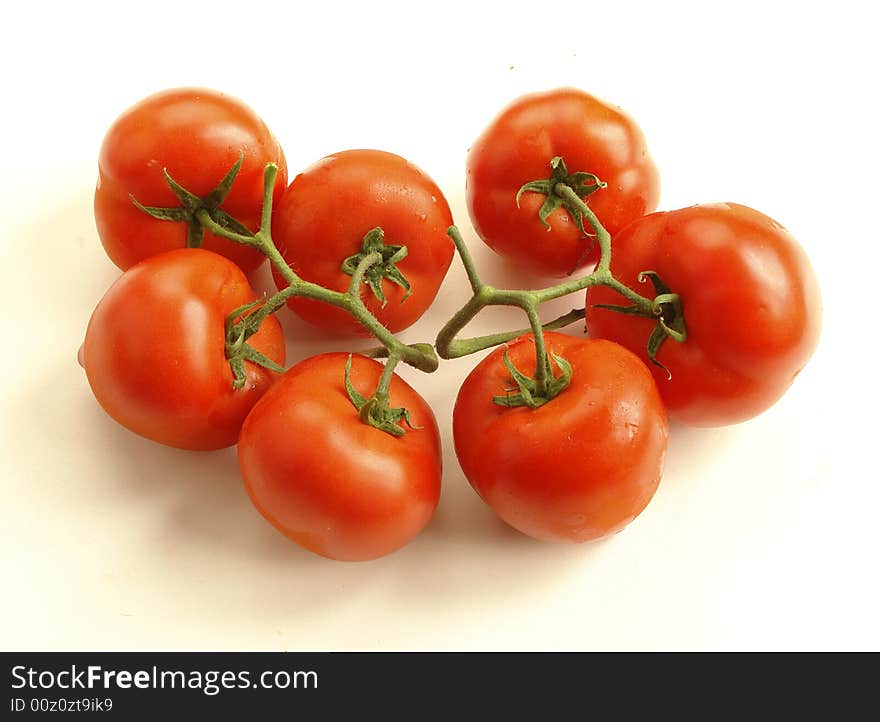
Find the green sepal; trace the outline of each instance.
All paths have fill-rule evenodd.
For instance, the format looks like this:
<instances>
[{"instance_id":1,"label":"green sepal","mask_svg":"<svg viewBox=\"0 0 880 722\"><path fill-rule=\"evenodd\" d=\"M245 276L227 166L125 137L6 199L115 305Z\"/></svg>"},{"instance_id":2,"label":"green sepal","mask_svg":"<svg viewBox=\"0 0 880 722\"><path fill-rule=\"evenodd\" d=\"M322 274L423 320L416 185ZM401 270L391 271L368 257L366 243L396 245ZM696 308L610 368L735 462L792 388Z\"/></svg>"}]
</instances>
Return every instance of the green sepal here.
<instances>
[{"instance_id":1,"label":"green sepal","mask_svg":"<svg viewBox=\"0 0 880 722\"><path fill-rule=\"evenodd\" d=\"M639 273L637 278L639 283L644 283L646 279L649 279L654 287L656 294L661 295L671 294L670 289L656 271L651 270L647 270Z\"/></svg>"},{"instance_id":2,"label":"green sepal","mask_svg":"<svg viewBox=\"0 0 880 722\"><path fill-rule=\"evenodd\" d=\"M186 208L180 207L166 208L147 206L142 205L133 195L129 195L130 200L138 209L156 219L175 222L181 222L189 220L189 214Z\"/></svg>"},{"instance_id":3,"label":"green sepal","mask_svg":"<svg viewBox=\"0 0 880 722\"><path fill-rule=\"evenodd\" d=\"M227 345L227 356L233 375L233 389L238 390L242 388L246 382L246 368L243 361L249 361L257 365L277 373L282 373L286 370L281 366L245 342L236 344L236 350L231 356Z\"/></svg>"},{"instance_id":4,"label":"green sepal","mask_svg":"<svg viewBox=\"0 0 880 722\"><path fill-rule=\"evenodd\" d=\"M505 350L503 357L504 364L519 389L518 393L493 397L493 403L501 406L510 407L525 406L531 408L537 408L545 404L560 394L570 384L573 373L571 365L563 358L551 352L545 359L545 395L537 395L537 385L534 378L528 376L515 367L509 356L508 350ZM560 376L554 376L549 359L551 355L560 371Z\"/></svg>"},{"instance_id":5,"label":"green sepal","mask_svg":"<svg viewBox=\"0 0 880 722\"><path fill-rule=\"evenodd\" d=\"M285 371L284 367L278 364L248 344L244 344L242 351L243 358L279 374Z\"/></svg>"},{"instance_id":6,"label":"green sepal","mask_svg":"<svg viewBox=\"0 0 880 722\"><path fill-rule=\"evenodd\" d=\"M246 382L246 368L244 362L246 360L277 373L283 373L285 369L281 366L248 344L247 340L259 330L261 322L252 312L264 302L261 298L241 306L232 311L225 319L225 352L233 374L233 389L237 390L242 388Z\"/></svg>"},{"instance_id":7,"label":"green sepal","mask_svg":"<svg viewBox=\"0 0 880 722\"><path fill-rule=\"evenodd\" d=\"M257 299L238 307L228 314L225 320L225 327L227 350L231 347L233 351L237 350L247 339L256 332L258 325L254 324L251 312L263 303L263 299Z\"/></svg>"},{"instance_id":8,"label":"green sepal","mask_svg":"<svg viewBox=\"0 0 880 722\"><path fill-rule=\"evenodd\" d=\"M666 366L656 358L657 353L667 337L667 336L662 326L659 322L652 331L647 344L647 354L651 362L666 372L668 381L672 379L672 374Z\"/></svg>"},{"instance_id":9,"label":"green sepal","mask_svg":"<svg viewBox=\"0 0 880 722\"><path fill-rule=\"evenodd\" d=\"M521 195L527 191L544 194L546 198L538 212L539 219L548 231L552 228L546 219L561 206L565 208L583 235L588 235L584 225L584 215L577 206L555 192L555 187L561 183L571 188L578 197L584 200L594 192L608 185L600 180L596 175L586 172L569 173L562 157L556 156L550 161L551 175L550 179L542 179L530 181L522 185L516 195L516 203L519 208Z\"/></svg>"},{"instance_id":10,"label":"green sepal","mask_svg":"<svg viewBox=\"0 0 880 722\"><path fill-rule=\"evenodd\" d=\"M655 290L656 295L652 302L653 315L657 318L657 322L648 340L647 347L647 354L650 361L665 371L668 379L672 378L671 371L661 362L657 358L658 352L668 338L680 343L685 342L687 338L687 332L681 298L678 294L672 293L669 287L655 271L648 270L640 273L638 279L640 283L644 283L646 279L650 280Z\"/></svg>"},{"instance_id":11,"label":"green sepal","mask_svg":"<svg viewBox=\"0 0 880 722\"><path fill-rule=\"evenodd\" d=\"M255 233L221 209L215 208L213 209L208 209L208 213L212 219L219 225L226 229L238 234L252 237Z\"/></svg>"},{"instance_id":12,"label":"green sepal","mask_svg":"<svg viewBox=\"0 0 880 722\"><path fill-rule=\"evenodd\" d=\"M166 168L163 168L163 175L168 185L180 201L183 208L193 211L201 205L201 199L196 195L192 193L175 181Z\"/></svg>"},{"instance_id":13,"label":"green sepal","mask_svg":"<svg viewBox=\"0 0 880 722\"><path fill-rule=\"evenodd\" d=\"M551 184L549 180L536 180L523 184L517 192L515 199L518 208L520 205L520 199L523 193L527 191L539 193L550 196L551 192Z\"/></svg>"},{"instance_id":14,"label":"green sepal","mask_svg":"<svg viewBox=\"0 0 880 722\"><path fill-rule=\"evenodd\" d=\"M140 203L133 195L129 196L134 205L140 210L159 220L187 223L186 248L200 248L204 238L204 228L196 215L204 209L217 224L242 235L253 236L253 232L219 208L220 204L226 199L243 162L243 155L240 151L238 159L218 184L203 199L194 194L177 182L164 167L162 172L166 182L182 205L175 207L162 207L146 206Z\"/></svg>"},{"instance_id":15,"label":"green sepal","mask_svg":"<svg viewBox=\"0 0 880 722\"><path fill-rule=\"evenodd\" d=\"M493 402L499 405L511 407L514 406L527 406L531 408L535 408L540 405L535 400L533 394L536 388L536 383L533 379L517 369L510 358L508 349L505 349L503 356L503 362L508 371L520 390L518 394L494 397Z\"/></svg>"},{"instance_id":16,"label":"green sepal","mask_svg":"<svg viewBox=\"0 0 880 722\"><path fill-rule=\"evenodd\" d=\"M684 318L680 316L676 316L671 325L668 325L662 315L658 321L666 336L667 336L680 343L686 341L687 337L686 328L684 322Z\"/></svg>"},{"instance_id":17,"label":"green sepal","mask_svg":"<svg viewBox=\"0 0 880 722\"><path fill-rule=\"evenodd\" d=\"M229 359L229 363L233 374L233 382L232 387L234 390L238 390L242 388L246 382L246 369L244 364L244 360L242 356L237 356Z\"/></svg>"},{"instance_id":18,"label":"green sepal","mask_svg":"<svg viewBox=\"0 0 880 722\"><path fill-rule=\"evenodd\" d=\"M218 208L228 195L231 190L234 181L243 163L243 153L239 152L238 159L220 182L205 198L200 201L200 204L210 209Z\"/></svg>"},{"instance_id":19,"label":"green sepal","mask_svg":"<svg viewBox=\"0 0 880 722\"><path fill-rule=\"evenodd\" d=\"M344 376L344 385L349 399L356 410L361 421L373 427L397 437L403 436L407 431L399 424L402 420L409 428L414 430L418 428L411 423L409 411L403 407L391 407L381 404L375 396L368 398L364 397L351 383L350 374L352 362L352 354L349 354L345 367Z\"/></svg>"},{"instance_id":20,"label":"green sepal","mask_svg":"<svg viewBox=\"0 0 880 722\"><path fill-rule=\"evenodd\" d=\"M382 261L371 266L365 273L364 280L376 298L384 306L387 302L382 286L383 279L387 279L402 288L405 292L401 302L405 301L413 292L410 283L395 265L406 258L408 252L406 246L398 246L384 243L384 231L379 227L370 230L364 237L360 251L346 258L341 265L341 270L349 276L353 275L362 259L367 255L377 252L382 256Z\"/></svg>"},{"instance_id":21,"label":"green sepal","mask_svg":"<svg viewBox=\"0 0 880 722\"><path fill-rule=\"evenodd\" d=\"M346 362L344 374L344 385L349 399L352 403L357 411L359 412L367 402L367 399L351 384L350 375L353 354L349 354Z\"/></svg>"}]
</instances>

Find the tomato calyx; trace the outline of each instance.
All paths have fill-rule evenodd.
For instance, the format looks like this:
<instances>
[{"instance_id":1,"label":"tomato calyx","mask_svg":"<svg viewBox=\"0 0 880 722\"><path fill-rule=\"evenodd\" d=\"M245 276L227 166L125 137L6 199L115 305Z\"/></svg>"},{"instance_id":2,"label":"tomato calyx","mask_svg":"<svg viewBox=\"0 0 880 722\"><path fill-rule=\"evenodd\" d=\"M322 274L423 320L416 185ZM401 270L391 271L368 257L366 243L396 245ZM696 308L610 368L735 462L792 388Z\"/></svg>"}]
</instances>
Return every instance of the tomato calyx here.
<instances>
[{"instance_id":1,"label":"tomato calyx","mask_svg":"<svg viewBox=\"0 0 880 722\"><path fill-rule=\"evenodd\" d=\"M391 407L389 401L389 389L394 367L399 359L391 355L384 369L375 393L369 398L362 395L353 385L350 378L353 354L349 354L345 367L344 378L345 389L349 399L357 411L359 417L362 422L396 437L402 437L407 431L401 424L402 421L412 430L420 429L411 423L409 411L403 407Z\"/></svg>"},{"instance_id":2,"label":"tomato calyx","mask_svg":"<svg viewBox=\"0 0 880 722\"><path fill-rule=\"evenodd\" d=\"M493 403L506 407L516 407L525 406L533 409L542 406L557 396L570 385L573 372L571 364L555 353L545 354L542 360L545 366L544 373L544 383L540 384L535 378L530 377L517 369L511 360L507 348L503 355L503 362L520 391L512 393L505 389L505 395L493 397ZM553 372L550 363L551 356L560 370L560 375L556 376Z\"/></svg>"},{"instance_id":3,"label":"tomato calyx","mask_svg":"<svg viewBox=\"0 0 880 722\"><path fill-rule=\"evenodd\" d=\"M405 245L398 246L384 243L384 230L380 227L375 227L365 234L360 251L346 258L341 265L341 271L350 276L354 276L357 269L363 259L373 253L380 253L381 261L374 263L367 269L363 280L369 287L374 295L381 303L383 307L388 303L382 288L382 280L387 279L406 291L400 303L404 302L412 293L411 284L395 265L407 257L407 249Z\"/></svg>"},{"instance_id":4,"label":"tomato calyx","mask_svg":"<svg viewBox=\"0 0 880 722\"><path fill-rule=\"evenodd\" d=\"M551 174L549 178L530 181L522 185L516 195L516 204L519 208L521 195L527 191L544 194L546 198L538 212L539 219L547 231L552 230L547 218L560 206L564 207L574 221L583 235L589 235L584 225L584 213L581 206L560 193L560 186L570 188L579 199L585 199L596 191L604 188L608 185L590 172L577 172L569 174L563 158L557 155L550 162Z\"/></svg>"},{"instance_id":5,"label":"tomato calyx","mask_svg":"<svg viewBox=\"0 0 880 722\"><path fill-rule=\"evenodd\" d=\"M263 302L259 299L237 308L226 317L225 324L225 352L234 377L232 387L236 390L243 388L247 379L246 369L244 364L246 360L275 372L282 373L284 368L248 344L247 340L258 331L262 322L268 314L254 313L255 308Z\"/></svg>"},{"instance_id":6,"label":"tomato calyx","mask_svg":"<svg viewBox=\"0 0 880 722\"><path fill-rule=\"evenodd\" d=\"M143 205L132 195L128 196L136 207L153 218L174 222L185 222L187 226L186 248L200 248L204 238L205 227L199 216L202 211L208 214L214 223L235 233L245 235L253 235L250 230L219 207L228 195L243 162L243 153L239 152L239 158L213 190L203 198L194 194L175 181L166 168L163 168L163 176L171 189L182 204L176 207L156 207Z\"/></svg>"},{"instance_id":7,"label":"tomato calyx","mask_svg":"<svg viewBox=\"0 0 880 722\"><path fill-rule=\"evenodd\" d=\"M679 295L672 292L656 271L648 270L638 274L638 282L643 283L650 279L656 294L647 312L643 306L634 304L626 306L611 304L594 304L594 308L601 308L615 312L657 319L657 322L647 342L647 354L650 361L665 371L669 380L673 377L667 367L657 359L657 354L665 341L670 338L679 343L686 341L687 333L682 302Z\"/></svg>"}]
</instances>

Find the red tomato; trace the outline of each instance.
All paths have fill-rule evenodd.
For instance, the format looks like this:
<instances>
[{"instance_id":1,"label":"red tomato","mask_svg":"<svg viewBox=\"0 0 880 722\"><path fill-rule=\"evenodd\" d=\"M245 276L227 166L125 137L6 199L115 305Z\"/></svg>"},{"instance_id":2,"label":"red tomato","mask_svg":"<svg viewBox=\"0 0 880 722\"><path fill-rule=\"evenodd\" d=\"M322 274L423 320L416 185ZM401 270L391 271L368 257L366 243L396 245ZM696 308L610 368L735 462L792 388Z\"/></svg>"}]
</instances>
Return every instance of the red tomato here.
<instances>
[{"instance_id":1,"label":"red tomato","mask_svg":"<svg viewBox=\"0 0 880 722\"><path fill-rule=\"evenodd\" d=\"M411 285L411 295L404 300L405 290L386 279L381 282L387 302L385 306L366 285L362 295L368 310L393 333L403 330L419 319L433 301L452 260L455 247L445 232L452 224L452 216L442 192L423 171L399 156L378 150L350 150L325 157L296 177L281 199L273 220L273 238L285 259L301 278L338 291L347 290L351 278L341 270L342 261L360 251L364 236L375 227L383 228L385 245L406 246L408 254L397 266ZM344 334L366 334L362 326L345 311L311 299L291 298L287 303L300 317L321 328ZM278 288L283 289L288 284L273 270Z\"/></svg>"},{"instance_id":2,"label":"red tomato","mask_svg":"<svg viewBox=\"0 0 880 722\"><path fill-rule=\"evenodd\" d=\"M127 270L109 289L96 308L89 323L81 357L95 397L112 418L135 433L167 445L192 450L217 449L235 444L245 416L278 375L245 361L247 379L244 388L233 390L233 375L225 354L225 319L233 310L257 298L242 271L228 259L202 249L182 249L151 257ZM285 350L280 323L269 316L247 343L279 364L284 364Z\"/></svg>"},{"instance_id":3,"label":"red tomato","mask_svg":"<svg viewBox=\"0 0 880 722\"><path fill-rule=\"evenodd\" d=\"M258 511L287 537L310 551L334 559L352 561L374 559L398 549L415 537L430 519L438 503L441 480L441 447L436 422L428 404L400 378L394 375L390 388L391 406L408 408L414 427L398 438L362 422L346 393L343 376L348 354L331 353L312 357L290 368L260 401L245 421L239 442L239 460L246 488ZM356 354L352 359L351 382L366 398L373 394L383 369L380 363Z\"/></svg>"},{"instance_id":4,"label":"red tomato","mask_svg":"<svg viewBox=\"0 0 880 722\"><path fill-rule=\"evenodd\" d=\"M212 90L184 88L169 90L150 96L131 107L114 122L104 139L99 158L99 176L94 203L97 228L105 249L112 261L124 270L147 257L186 246L187 223L154 219L133 205L130 195L146 207L177 207L182 204L169 187L163 175L164 167L176 182L201 198L212 192L243 153L243 162L229 194L220 207L253 231L258 230L262 206L264 166L271 161L279 166L274 199L279 198L286 184L286 163L281 147L260 118L239 100ZM205 233L202 247L231 259L247 273L263 263L264 256L257 250Z\"/></svg>"},{"instance_id":5,"label":"red tomato","mask_svg":"<svg viewBox=\"0 0 880 722\"><path fill-rule=\"evenodd\" d=\"M658 172L647 151L644 136L634 121L617 108L579 90L564 88L520 97L498 115L470 149L467 164L467 200L470 217L479 236L498 253L537 273L562 277L598 260L598 246L584 236L565 208L556 208L548 219L549 231L537 215L547 196L526 191L516 204L517 191L526 183L551 177L550 161L557 156L562 157L569 173L584 172L593 173L608 186L589 195L587 203L612 236L633 220L655 209L659 200L660 184Z\"/></svg>"},{"instance_id":6,"label":"red tomato","mask_svg":"<svg viewBox=\"0 0 880 722\"><path fill-rule=\"evenodd\" d=\"M671 380L663 369L650 365L670 415L683 423L696 426L716 426L740 422L761 413L780 398L809 359L818 343L821 321L821 302L817 281L807 256L793 237L779 223L748 207L732 204L710 204L649 215L633 223L614 238L611 269L616 278L646 297L654 295L650 283L637 283L639 271L654 270L672 291L681 297L688 338L682 344L667 338L656 357L670 371ZM606 288L596 287L587 294L586 321L589 335L615 340L647 360L646 345L655 321L593 307L601 303L625 305L620 296Z\"/></svg>"},{"instance_id":7,"label":"red tomato","mask_svg":"<svg viewBox=\"0 0 880 722\"><path fill-rule=\"evenodd\" d=\"M503 361L504 348L497 349L476 366L460 389L455 406L453 428L456 452L462 469L473 487L500 518L523 533L541 540L584 542L616 532L633 520L647 506L659 483L667 442L667 418L653 379L636 356L616 344L600 340L585 340L547 331L545 335L548 350L564 358L574 368L570 385L552 400L535 409L497 406L492 399L515 386ZM526 334L508 347L510 359L519 370L530 373L536 367L533 336Z\"/></svg>"}]
</instances>

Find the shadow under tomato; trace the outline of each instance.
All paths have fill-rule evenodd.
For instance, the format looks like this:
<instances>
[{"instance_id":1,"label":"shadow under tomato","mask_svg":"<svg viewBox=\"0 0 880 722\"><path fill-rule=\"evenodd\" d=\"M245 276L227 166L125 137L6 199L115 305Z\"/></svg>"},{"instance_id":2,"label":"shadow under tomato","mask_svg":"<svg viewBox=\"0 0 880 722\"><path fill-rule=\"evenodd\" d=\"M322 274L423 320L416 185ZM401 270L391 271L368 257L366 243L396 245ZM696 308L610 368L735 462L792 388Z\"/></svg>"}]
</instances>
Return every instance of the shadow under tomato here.
<instances>
[{"instance_id":1,"label":"shadow under tomato","mask_svg":"<svg viewBox=\"0 0 880 722\"><path fill-rule=\"evenodd\" d=\"M39 420L40 432L48 439L69 437L91 461L86 468L70 468L70 480L58 479L59 484L72 482L89 485L88 494L103 501L103 505L92 510L96 513L115 515L127 510L153 520L157 542L164 545L200 544L223 553L248 554L281 553L282 545L276 543L270 534L261 534L262 519L253 511L241 482L234 447L217 451L199 452L174 449L142 438L120 426L104 413L92 396L84 373L71 357L70 365L54 369L51 377L45 374L40 386L19 390L12 403L24 410L17 416L26 420ZM54 393L44 393L50 387Z\"/></svg>"}]
</instances>

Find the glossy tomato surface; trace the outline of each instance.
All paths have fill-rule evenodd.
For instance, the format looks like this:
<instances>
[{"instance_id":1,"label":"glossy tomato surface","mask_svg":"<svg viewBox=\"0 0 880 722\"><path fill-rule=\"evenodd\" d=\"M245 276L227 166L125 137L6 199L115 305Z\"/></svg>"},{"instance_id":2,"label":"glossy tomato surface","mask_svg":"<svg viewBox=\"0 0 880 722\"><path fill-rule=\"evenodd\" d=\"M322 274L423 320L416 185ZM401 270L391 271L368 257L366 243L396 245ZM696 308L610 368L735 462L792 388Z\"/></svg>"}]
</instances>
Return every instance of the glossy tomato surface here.
<instances>
[{"instance_id":1,"label":"glossy tomato surface","mask_svg":"<svg viewBox=\"0 0 880 722\"><path fill-rule=\"evenodd\" d=\"M671 372L671 380L663 369L650 365L670 415L687 425L716 426L740 422L761 413L778 400L810 358L818 342L821 323L821 301L817 280L806 254L790 233L777 222L756 210L740 205L723 203L702 205L649 215L632 224L614 238L611 270L617 278L646 297L653 295L650 283L639 284L638 272L653 269L682 300L688 339L682 343L666 340L656 357ZM621 304L620 295L598 286L587 293L586 320L589 335L619 342L647 361L646 344L655 322L594 307L601 303Z\"/></svg>"},{"instance_id":2,"label":"glossy tomato surface","mask_svg":"<svg viewBox=\"0 0 880 722\"><path fill-rule=\"evenodd\" d=\"M404 300L405 290L386 279L381 282L387 302L384 306L365 285L362 296L368 309L392 332L403 330L419 319L433 301L453 258L454 246L446 231L452 223L451 212L442 193L433 180L417 167L400 156L377 150L349 150L323 158L295 178L279 203L273 221L273 237L284 258L301 278L338 291L346 291L352 278L340 269L344 259L360 252L365 234L377 227L383 228L385 244L407 247L408 255L396 266L411 284L412 294ZM344 311L310 299L292 298L287 303L301 318L323 329L342 334L365 334L360 324ZM273 270L278 288L284 288L287 283Z\"/></svg>"},{"instance_id":3,"label":"glossy tomato surface","mask_svg":"<svg viewBox=\"0 0 880 722\"><path fill-rule=\"evenodd\" d=\"M175 447L200 451L234 445L245 416L278 375L246 361L247 382L240 390L232 390L233 375L225 354L225 319L234 309L257 298L242 271L227 258L202 249L182 249L151 257L127 270L109 289L96 308L89 323L82 352L83 364L95 397L108 414L125 427L142 436ZM280 365L284 363L285 349L280 323L273 317L268 317L248 343Z\"/></svg>"},{"instance_id":4,"label":"glossy tomato surface","mask_svg":"<svg viewBox=\"0 0 880 722\"><path fill-rule=\"evenodd\" d=\"M644 509L656 491L661 475L668 434L666 415L651 375L635 355L618 345L607 341L579 339L557 333L544 333L549 351L563 357L574 368L570 385L551 401L537 408L507 408L493 403L493 396L502 396L515 385L503 361L503 348L496 349L473 370L460 389L454 411L455 448L461 467L474 489L501 519L525 534L541 540L583 542L606 536L622 529ZM534 339L528 334L509 345L510 359L519 370L531 374L535 367Z\"/></svg>"},{"instance_id":5,"label":"glossy tomato surface","mask_svg":"<svg viewBox=\"0 0 880 722\"><path fill-rule=\"evenodd\" d=\"M287 537L308 550L333 559L352 561L373 559L397 550L416 536L431 518L439 499L442 470L440 440L434 414L417 392L395 375L390 386L391 407L407 407L414 427L399 438L361 422L344 386L344 371L348 355L341 352L314 356L290 368L254 408L244 424L239 443L239 460L246 488L258 511ZM384 366L373 360L357 355L352 357L351 383L363 395L370 398L377 385Z\"/></svg>"},{"instance_id":6,"label":"glossy tomato surface","mask_svg":"<svg viewBox=\"0 0 880 722\"><path fill-rule=\"evenodd\" d=\"M95 217L100 238L111 260L123 270L148 257L186 246L187 224L154 219L132 204L131 195L145 206L176 207L182 205L162 175L166 168L172 179L202 199L215 188L242 154L242 166L221 208L253 231L258 230L262 205L264 168L269 161L279 166L274 195L276 202L286 186L287 170L282 149L263 121L247 106L236 98L209 89L181 88L157 93L133 105L113 123L102 144L99 160L99 175L94 202ZM260 252L206 232L202 247L228 257L248 273L256 268L265 260Z\"/></svg>"},{"instance_id":7,"label":"glossy tomato surface","mask_svg":"<svg viewBox=\"0 0 880 722\"><path fill-rule=\"evenodd\" d=\"M467 163L467 203L471 219L479 236L493 249L523 267L544 275L563 276L598 260L599 250L591 238L584 237L566 209L559 207L548 217L549 232L537 215L547 196L534 192L524 192L517 206L516 196L523 183L550 178L550 161L557 156L562 157L569 173L591 172L608 185L588 196L588 205L612 236L631 221L656 209L661 188L658 171L649 155L643 134L635 122L618 108L573 87L525 95L512 103L493 120L469 151Z\"/></svg>"}]
</instances>

